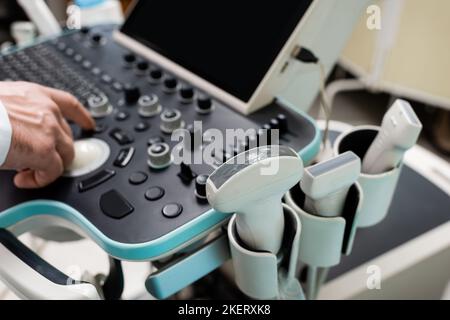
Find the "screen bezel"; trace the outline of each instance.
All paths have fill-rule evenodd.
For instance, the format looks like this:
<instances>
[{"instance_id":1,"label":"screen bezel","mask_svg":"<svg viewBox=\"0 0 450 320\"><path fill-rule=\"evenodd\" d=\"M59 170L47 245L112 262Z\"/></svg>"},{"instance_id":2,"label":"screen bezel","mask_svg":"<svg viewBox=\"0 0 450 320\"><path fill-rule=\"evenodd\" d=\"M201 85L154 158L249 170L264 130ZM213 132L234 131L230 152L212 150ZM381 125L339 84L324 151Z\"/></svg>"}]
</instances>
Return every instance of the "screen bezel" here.
<instances>
[{"instance_id":1,"label":"screen bezel","mask_svg":"<svg viewBox=\"0 0 450 320\"><path fill-rule=\"evenodd\" d=\"M304 14L264 76L247 102L242 100L189 70L181 65L167 58L158 52L143 44L119 30L114 31L114 39L120 44L124 46L128 49L154 62L174 75L179 77L190 83L214 97L229 105L238 111L244 114L248 114L268 104L274 99L281 89L286 80L285 74L289 74L286 71L291 54L297 44L301 29L308 17L309 17L317 2L316 0L311 0L309 7ZM134 1L127 12L127 15L130 15L138 1Z\"/></svg>"}]
</instances>

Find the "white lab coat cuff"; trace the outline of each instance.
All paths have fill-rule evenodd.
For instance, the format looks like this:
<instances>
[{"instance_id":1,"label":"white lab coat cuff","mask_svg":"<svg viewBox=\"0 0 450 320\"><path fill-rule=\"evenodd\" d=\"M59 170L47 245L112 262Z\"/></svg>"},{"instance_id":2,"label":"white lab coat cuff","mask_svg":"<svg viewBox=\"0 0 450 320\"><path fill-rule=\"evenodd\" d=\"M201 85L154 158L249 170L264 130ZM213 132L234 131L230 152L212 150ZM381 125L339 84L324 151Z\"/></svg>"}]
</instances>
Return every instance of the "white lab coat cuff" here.
<instances>
[{"instance_id":1,"label":"white lab coat cuff","mask_svg":"<svg viewBox=\"0 0 450 320\"><path fill-rule=\"evenodd\" d=\"M0 166L4 164L10 148L12 136L12 128L9 119L8 115L4 106L0 100Z\"/></svg>"}]
</instances>

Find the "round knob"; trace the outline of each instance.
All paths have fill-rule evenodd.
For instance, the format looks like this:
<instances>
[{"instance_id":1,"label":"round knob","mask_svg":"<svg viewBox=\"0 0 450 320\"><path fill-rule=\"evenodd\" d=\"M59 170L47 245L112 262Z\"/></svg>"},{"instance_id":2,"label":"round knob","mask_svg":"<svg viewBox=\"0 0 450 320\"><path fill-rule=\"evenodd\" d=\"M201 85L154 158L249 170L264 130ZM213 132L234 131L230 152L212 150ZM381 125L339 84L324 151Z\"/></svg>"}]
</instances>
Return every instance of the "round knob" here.
<instances>
[{"instance_id":1,"label":"round knob","mask_svg":"<svg viewBox=\"0 0 450 320\"><path fill-rule=\"evenodd\" d=\"M196 197L202 200L205 200L206 198L206 184L208 177L208 175L206 175L202 174L204 175L199 175L195 180L195 193Z\"/></svg>"},{"instance_id":2,"label":"round knob","mask_svg":"<svg viewBox=\"0 0 450 320\"><path fill-rule=\"evenodd\" d=\"M200 96L197 100L197 107L196 109L198 113L205 114L210 113L213 109L213 104L211 98L210 98L206 96Z\"/></svg>"},{"instance_id":3,"label":"round knob","mask_svg":"<svg viewBox=\"0 0 450 320\"><path fill-rule=\"evenodd\" d=\"M112 113L113 109L112 105L110 104L108 99L107 96L102 94L103 95L94 95L88 98L88 104L90 111L91 115L96 118L98 118L106 116Z\"/></svg>"},{"instance_id":4,"label":"round knob","mask_svg":"<svg viewBox=\"0 0 450 320\"><path fill-rule=\"evenodd\" d=\"M155 115L160 113L162 108L159 102L159 98L155 95L153 94L149 96L145 95L141 97L138 101L139 109L138 107L138 112L140 116L145 117L151 117Z\"/></svg>"},{"instance_id":5,"label":"round knob","mask_svg":"<svg viewBox=\"0 0 450 320\"><path fill-rule=\"evenodd\" d=\"M165 143L157 143L150 146L147 151L148 157L148 161L147 161L149 166L154 169L161 169L165 168L170 165L172 159L169 145Z\"/></svg>"},{"instance_id":6,"label":"round knob","mask_svg":"<svg viewBox=\"0 0 450 320\"><path fill-rule=\"evenodd\" d=\"M167 133L171 133L177 129L181 128L185 125L184 124L182 120L180 111L176 110L165 110L161 115L161 123L160 127L163 132Z\"/></svg>"},{"instance_id":7,"label":"round knob","mask_svg":"<svg viewBox=\"0 0 450 320\"><path fill-rule=\"evenodd\" d=\"M154 68L156 69L152 69L149 73L149 76L148 81L152 84L157 84L161 82L163 75L163 73L161 69L160 69Z\"/></svg>"},{"instance_id":8,"label":"round knob","mask_svg":"<svg viewBox=\"0 0 450 320\"><path fill-rule=\"evenodd\" d=\"M181 88L179 92L181 102L185 103L189 103L191 102L193 98L195 93L193 88L191 87L185 86Z\"/></svg>"},{"instance_id":9,"label":"round knob","mask_svg":"<svg viewBox=\"0 0 450 320\"><path fill-rule=\"evenodd\" d=\"M176 91L178 84L178 80L175 78L171 77L164 80L164 91L168 93L170 93Z\"/></svg>"},{"instance_id":10,"label":"round knob","mask_svg":"<svg viewBox=\"0 0 450 320\"><path fill-rule=\"evenodd\" d=\"M149 63L145 61L141 61L136 65L137 71L137 73L140 74L144 74L149 68Z\"/></svg>"},{"instance_id":11,"label":"round knob","mask_svg":"<svg viewBox=\"0 0 450 320\"><path fill-rule=\"evenodd\" d=\"M135 55L131 53L128 53L123 56L123 57L125 64L125 66L129 67L133 64L134 64L136 60L136 56Z\"/></svg>"},{"instance_id":12,"label":"round knob","mask_svg":"<svg viewBox=\"0 0 450 320\"><path fill-rule=\"evenodd\" d=\"M139 100L141 93L140 95L140 91L139 87L134 86L129 84L126 84L124 88L125 102L128 104L135 104Z\"/></svg>"}]
</instances>

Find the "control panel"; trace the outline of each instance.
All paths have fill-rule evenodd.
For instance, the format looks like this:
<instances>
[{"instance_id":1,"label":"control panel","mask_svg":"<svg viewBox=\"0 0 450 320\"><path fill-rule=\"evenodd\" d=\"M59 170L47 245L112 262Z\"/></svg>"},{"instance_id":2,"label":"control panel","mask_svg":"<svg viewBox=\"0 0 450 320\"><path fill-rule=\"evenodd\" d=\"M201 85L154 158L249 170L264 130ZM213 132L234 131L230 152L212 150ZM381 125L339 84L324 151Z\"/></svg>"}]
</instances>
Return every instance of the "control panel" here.
<instances>
[{"instance_id":1,"label":"control panel","mask_svg":"<svg viewBox=\"0 0 450 320\"><path fill-rule=\"evenodd\" d=\"M20 81L30 81L70 92L76 96L91 113L96 120L96 129L88 133L72 125L75 139L87 145L76 145L77 154L85 153L81 160L73 165L81 167L70 170L56 182L45 188L37 190L22 190L15 188L12 182L14 172L0 171L2 194L0 202L0 212L25 202L33 200L54 200L68 205L83 215L96 230L115 242L129 245L147 243L178 234L185 233L180 241L187 241L201 232L205 232L230 217L224 214L213 212L205 199L205 185L208 177L218 165L240 152L248 149L250 140L267 131L262 129L278 129L280 133L280 143L287 145L300 152L319 148L317 128L309 118L281 104L276 102L247 117L239 113L166 70L118 45L112 38L113 26L101 26L68 32L61 36L2 56L0 60L0 80ZM172 152L178 141L172 141L171 135L177 128L185 128L193 139L187 149L193 153L206 147L209 141L204 132L213 127L223 133L227 129L255 129L257 134L224 146L222 150L212 155L215 160L214 165L203 163L174 163ZM193 121L201 121L203 131L197 131ZM174 243L168 250L182 243Z\"/></svg>"}]
</instances>

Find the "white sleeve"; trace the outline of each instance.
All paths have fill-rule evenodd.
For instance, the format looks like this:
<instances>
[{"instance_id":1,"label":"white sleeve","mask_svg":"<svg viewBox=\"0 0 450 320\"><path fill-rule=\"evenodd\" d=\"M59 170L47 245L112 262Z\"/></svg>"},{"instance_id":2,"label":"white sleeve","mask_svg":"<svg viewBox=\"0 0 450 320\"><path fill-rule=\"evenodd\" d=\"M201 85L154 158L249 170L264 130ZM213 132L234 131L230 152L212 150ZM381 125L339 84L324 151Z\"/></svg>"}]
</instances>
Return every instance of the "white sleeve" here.
<instances>
[{"instance_id":1,"label":"white sleeve","mask_svg":"<svg viewBox=\"0 0 450 320\"><path fill-rule=\"evenodd\" d=\"M5 162L7 155L9 151L12 137L12 130L8 115L5 108L1 102L0 100L0 167Z\"/></svg>"}]
</instances>

